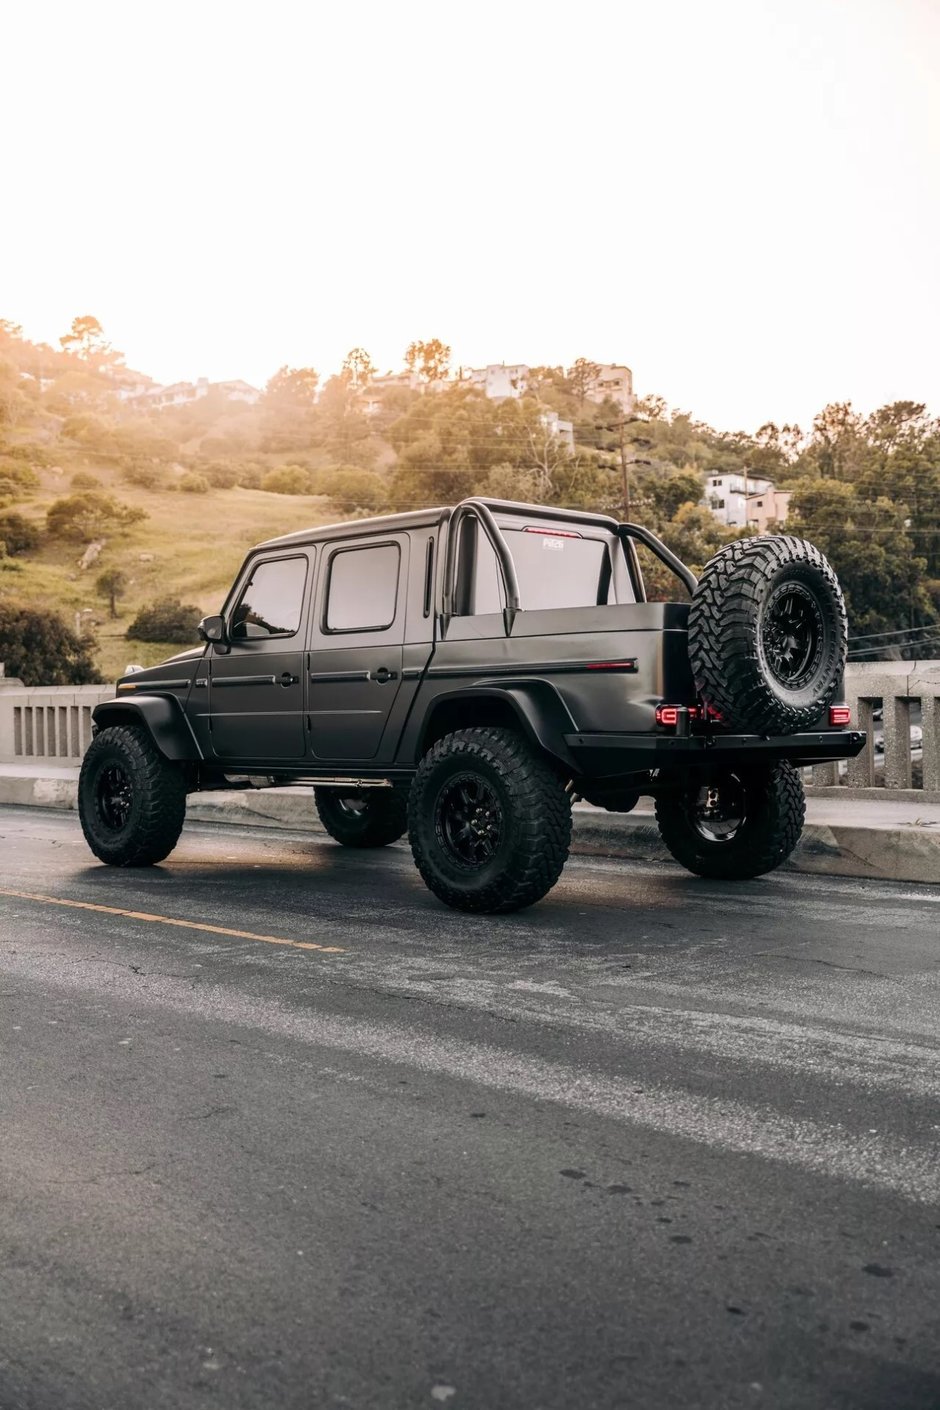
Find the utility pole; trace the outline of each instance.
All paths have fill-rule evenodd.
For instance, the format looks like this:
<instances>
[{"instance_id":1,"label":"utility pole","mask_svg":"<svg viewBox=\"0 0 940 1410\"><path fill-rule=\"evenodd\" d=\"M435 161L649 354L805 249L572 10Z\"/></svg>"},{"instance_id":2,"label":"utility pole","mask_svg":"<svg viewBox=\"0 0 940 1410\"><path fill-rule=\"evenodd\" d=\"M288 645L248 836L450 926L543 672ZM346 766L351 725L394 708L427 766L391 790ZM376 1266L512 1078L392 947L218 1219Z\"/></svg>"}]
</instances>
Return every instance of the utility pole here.
<instances>
[{"instance_id":1,"label":"utility pole","mask_svg":"<svg viewBox=\"0 0 940 1410\"><path fill-rule=\"evenodd\" d=\"M634 456L627 458L627 444L625 434L627 426L634 424L645 424L641 418L621 419L607 429L619 431L619 446L622 480L622 504L624 521L628 522L632 519L631 506L631 489L630 466L635 465L650 465L652 461ZM642 449L649 449L653 442L642 438L634 438L631 444Z\"/></svg>"}]
</instances>

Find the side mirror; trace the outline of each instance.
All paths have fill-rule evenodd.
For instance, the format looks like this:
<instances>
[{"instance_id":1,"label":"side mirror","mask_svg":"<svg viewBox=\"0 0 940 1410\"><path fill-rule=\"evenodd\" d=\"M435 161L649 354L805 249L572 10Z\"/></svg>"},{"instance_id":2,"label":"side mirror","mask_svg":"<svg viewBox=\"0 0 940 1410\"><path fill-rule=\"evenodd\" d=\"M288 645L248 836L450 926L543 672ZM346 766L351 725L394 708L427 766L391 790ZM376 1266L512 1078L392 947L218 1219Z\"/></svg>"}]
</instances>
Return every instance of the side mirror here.
<instances>
[{"instance_id":1,"label":"side mirror","mask_svg":"<svg viewBox=\"0 0 940 1410\"><path fill-rule=\"evenodd\" d=\"M213 615L204 618L199 624L197 629L199 637L205 642L223 644L227 639L225 620L221 615Z\"/></svg>"}]
</instances>

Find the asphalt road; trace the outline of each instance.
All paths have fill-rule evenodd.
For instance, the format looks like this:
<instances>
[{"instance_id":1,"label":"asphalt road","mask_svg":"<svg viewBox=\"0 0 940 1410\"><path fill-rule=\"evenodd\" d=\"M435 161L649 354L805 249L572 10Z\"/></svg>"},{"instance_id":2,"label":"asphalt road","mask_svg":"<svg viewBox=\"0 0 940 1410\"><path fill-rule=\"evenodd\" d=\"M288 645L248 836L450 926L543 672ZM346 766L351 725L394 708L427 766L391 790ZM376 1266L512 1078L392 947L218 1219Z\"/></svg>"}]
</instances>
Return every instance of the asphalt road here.
<instances>
[{"instance_id":1,"label":"asphalt road","mask_svg":"<svg viewBox=\"0 0 940 1410\"><path fill-rule=\"evenodd\" d=\"M403 846L363 855L291 833L192 826L164 867L124 873L95 864L71 815L0 809L0 1407L4 1410L102 1410L293 1407L572 1407L793 1407L799 1410L923 1410L940 1405L940 890L785 875L734 887L698 881L675 869L575 860L545 903L515 918L469 918L445 910L423 888Z\"/></svg>"}]
</instances>

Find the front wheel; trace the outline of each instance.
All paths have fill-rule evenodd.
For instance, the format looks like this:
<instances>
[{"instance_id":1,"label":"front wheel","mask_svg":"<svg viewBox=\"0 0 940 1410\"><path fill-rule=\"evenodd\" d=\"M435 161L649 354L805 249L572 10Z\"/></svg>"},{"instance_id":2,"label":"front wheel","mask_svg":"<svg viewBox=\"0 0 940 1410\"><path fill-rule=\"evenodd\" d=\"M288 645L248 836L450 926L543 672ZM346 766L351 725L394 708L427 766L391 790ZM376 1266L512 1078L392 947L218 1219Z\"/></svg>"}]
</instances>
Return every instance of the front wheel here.
<instances>
[{"instance_id":1,"label":"front wheel","mask_svg":"<svg viewBox=\"0 0 940 1410\"><path fill-rule=\"evenodd\" d=\"M568 855L571 832L571 803L560 777L512 730L499 728L473 728L456 731L435 743L422 760L412 785L409 804L409 832L415 864L429 889L448 905L466 912L493 913L516 911L541 899L557 881Z\"/></svg>"},{"instance_id":2,"label":"front wheel","mask_svg":"<svg viewBox=\"0 0 940 1410\"><path fill-rule=\"evenodd\" d=\"M334 789L316 788L314 792L315 803L319 817L328 834L341 845L352 848L375 848L388 845L403 836L407 828L407 790L399 787L363 790L349 794L343 794Z\"/></svg>"},{"instance_id":3,"label":"front wheel","mask_svg":"<svg viewBox=\"0 0 940 1410\"><path fill-rule=\"evenodd\" d=\"M801 778L789 763L781 761L769 766L727 771L706 780L691 780L677 792L660 795L656 801L656 816L661 838L674 858L691 872L707 878L727 880L748 879L774 870L788 858L800 838L805 815L805 798Z\"/></svg>"},{"instance_id":4,"label":"front wheel","mask_svg":"<svg viewBox=\"0 0 940 1410\"><path fill-rule=\"evenodd\" d=\"M78 794L80 822L91 852L109 865L127 867L152 865L164 859L174 849L183 826L186 804L186 782L180 766L167 760L158 750L146 731L130 726L111 726L100 730L89 745L81 769Z\"/></svg>"}]
</instances>

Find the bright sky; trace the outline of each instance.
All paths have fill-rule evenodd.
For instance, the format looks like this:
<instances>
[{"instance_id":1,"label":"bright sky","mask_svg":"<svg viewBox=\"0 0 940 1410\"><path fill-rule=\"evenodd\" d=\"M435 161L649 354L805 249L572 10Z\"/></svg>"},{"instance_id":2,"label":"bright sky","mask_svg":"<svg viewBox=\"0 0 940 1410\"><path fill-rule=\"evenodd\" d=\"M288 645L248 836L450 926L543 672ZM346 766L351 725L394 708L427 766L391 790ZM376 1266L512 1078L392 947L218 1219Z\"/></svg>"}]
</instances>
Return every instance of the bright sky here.
<instances>
[{"instance_id":1,"label":"bright sky","mask_svg":"<svg viewBox=\"0 0 940 1410\"><path fill-rule=\"evenodd\" d=\"M940 2L929 0L485 0L459 6L442 0L159 0L47 0L5 7L0 62L0 312L38 340L55 341L76 314L93 313L130 364L162 380L241 377L260 385L283 363L334 371L351 345L365 345L382 371L399 367L408 341L438 336L452 345L455 363L613 361L632 365L637 386L722 427L752 430L765 420L808 422L825 401L850 398L862 411L904 396L940 408Z\"/></svg>"}]
</instances>

